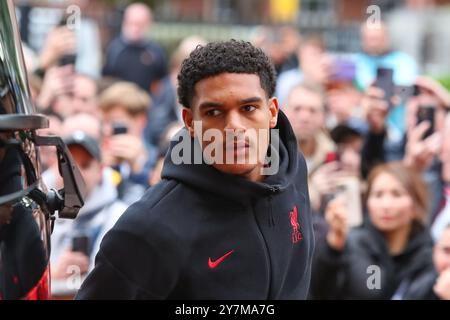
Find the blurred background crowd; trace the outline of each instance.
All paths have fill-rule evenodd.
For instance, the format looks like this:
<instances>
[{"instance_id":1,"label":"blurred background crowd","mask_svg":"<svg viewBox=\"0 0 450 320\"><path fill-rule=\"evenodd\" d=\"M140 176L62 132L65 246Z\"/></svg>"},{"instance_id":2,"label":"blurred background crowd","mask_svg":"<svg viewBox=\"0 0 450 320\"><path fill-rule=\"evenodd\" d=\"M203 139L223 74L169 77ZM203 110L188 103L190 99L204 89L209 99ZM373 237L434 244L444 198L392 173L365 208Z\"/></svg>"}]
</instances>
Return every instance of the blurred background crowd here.
<instances>
[{"instance_id":1,"label":"blurred background crowd","mask_svg":"<svg viewBox=\"0 0 450 320\"><path fill-rule=\"evenodd\" d=\"M315 221L316 250L310 296L315 299L377 298L382 299L450 299L450 201L450 126L450 0L358 0L157 0L134 3L130 1L42 0L16 0L16 5L32 96L39 111L50 118L50 127L41 134L57 134L64 138L86 181L88 193L85 205L75 221L57 220L52 239L52 276L55 284L71 277L70 266L77 266L84 275L91 269L102 237L129 205L141 197L145 190L159 181L163 160L171 137L182 127L179 104L176 95L177 75L182 62L197 45L230 38L246 40L263 49L273 61L277 72L276 96L289 119L308 166L311 207ZM41 148L45 182L56 189L62 186L53 149ZM55 297L68 287L53 285Z\"/></svg>"}]
</instances>

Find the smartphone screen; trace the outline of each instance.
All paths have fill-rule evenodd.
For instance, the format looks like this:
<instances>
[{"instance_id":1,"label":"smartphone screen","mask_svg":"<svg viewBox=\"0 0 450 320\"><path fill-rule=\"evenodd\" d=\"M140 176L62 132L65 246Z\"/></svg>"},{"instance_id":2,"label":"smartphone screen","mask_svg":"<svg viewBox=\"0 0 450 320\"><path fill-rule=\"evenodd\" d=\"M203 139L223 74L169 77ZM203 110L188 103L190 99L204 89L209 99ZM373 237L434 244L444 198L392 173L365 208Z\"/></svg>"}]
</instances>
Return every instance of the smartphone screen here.
<instances>
[{"instance_id":1,"label":"smartphone screen","mask_svg":"<svg viewBox=\"0 0 450 320\"><path fill-rule=\"evenodd\" d=\"M349 228L360 226L363 222L360 183L357 177L349 176L347 177L342 177L339 182L337 188L337 193L334 199L338 199L344 203L346 208L348 212L348 216L347 223Z\"/></svg>"},{"instance_id":2,"label":"smartphone screen","mask_svg":"<svg viewBox=\"0 0 450 320\"><path fill-rule=\"evenodd\" d=\"M66 54L62 56L61 57L58 62L59 66L71 65L75 65L76 63L76 54Z\"/></svg>"},{"instance_id":3,"label":"smartphone screen","mask_svg":"<svg viewBox=\"0 0 450 320\"><path fill-rule=\"evenodd\" d=\"M391 99L394 94L395 87L393 81L393 69L389 68L384 68L381 67L377 68L377 75L376 80L374 86L383 90L385 95L384 96L384 100L388 103L389 109L390 107L391 109L392 105Z\"/></svg>"},{"instance_id":4,"label":"smartphone screen","mask_svg":"<svg viewBox=\"0 0 450 320\"><path fill-rule=\"evenodd\" d=\"M112 124L113 130L113 135L124 134L126 134L128 132L128 128L125 124L116 122Z\"/></svg>"},{"instance_id":5,"label":"smartphone screen","mask_svg":"<svg viewBox=\"0 0 450 320\"><path fill-rule=\"evenodd\" d=\"M428 121L430 124L430 126L426 131L423 137L423 139L424 139L430 136L435 130L435 120L434 122L435 116L435 107L431 105L427 106L422 105L418 107L417 118L417 124L418 124L424 121Z\"/></svg>"}]
</instances>

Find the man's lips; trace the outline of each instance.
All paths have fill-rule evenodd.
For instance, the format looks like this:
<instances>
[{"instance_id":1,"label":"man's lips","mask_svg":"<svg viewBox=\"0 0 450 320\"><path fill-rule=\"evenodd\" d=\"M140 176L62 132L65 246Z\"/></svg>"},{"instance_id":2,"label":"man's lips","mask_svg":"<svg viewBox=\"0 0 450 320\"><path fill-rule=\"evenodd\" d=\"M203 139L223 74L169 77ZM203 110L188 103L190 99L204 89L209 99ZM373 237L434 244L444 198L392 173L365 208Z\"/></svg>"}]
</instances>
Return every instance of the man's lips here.
<instances>
[{"instance_id":1,"label":"man's lips","mask_svg":"<svg viewBox=\"0 0 450 320\"><path fill-rule=\"evenodd\" d=\"M225 145L227 151L235 151L245 149L251 148L250 147L249 143L245 142L237 142L239 143L235 143L231 144L231 143Z\"/></svg>"}]
</instances>

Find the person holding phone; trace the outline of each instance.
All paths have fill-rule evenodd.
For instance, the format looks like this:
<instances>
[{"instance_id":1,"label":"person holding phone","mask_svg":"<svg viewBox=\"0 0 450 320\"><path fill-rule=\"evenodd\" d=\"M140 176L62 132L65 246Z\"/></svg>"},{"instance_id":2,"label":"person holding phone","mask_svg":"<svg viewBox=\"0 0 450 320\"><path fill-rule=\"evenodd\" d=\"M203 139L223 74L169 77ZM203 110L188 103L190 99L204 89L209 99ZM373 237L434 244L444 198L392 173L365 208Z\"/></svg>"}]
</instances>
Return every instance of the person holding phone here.
<instances>
[{"instance_id":1,"label":"person holding phone","mask_svg":"<svg viewBox=\"0 0 450 320\"><path fill-rule=\"evenodd\" d=\"M311 292L312 298L319 299L407 299L417 288L412 285L418 278L432 270L432 241L424 222L428 204L427 192L423 181L418 174L399 162L393 162L375 167L369 176L367 194L365 203L368 211L366 222L358 228L348 228L349 215L342 203L336 202L330 204L325 212L329 228L326 238L317 245L313 266Z\"/></svg>"},{"instance_id":2,"label":"person holding phone","mask_svg":"<svg viewBox=\"0 0 450 320\"><path fill-rule=\"evenodd\" d=\"M145 127L147 123L147 112L153 102L147 93L134 83L121 81L114 84L103 91L99 99L99 106L103 123L103 138L102 148L104 164L114 168L120 175L121 184L119 188L121 197L129 186L125 185L140 185L142 190L138 192L133 197L128 191L127 194L132 198L123 200L130 204L138 200L148 186L148 179L151 169L156 161L156 151L145 145L143 136Z\"/></svg>"},{"instance_id":3,"label":"person holding phone","mask_svg":"<svg viewBox=\"0 0 450 320\"><path fill-rule=\"evenodd\" d=\"M79 168L86 183L86 190L87 194L84 207L80 211L76 220L55 221L55 229L52 235L52 249L51 256L52 278L55 281L61 280L63 287L56 285L54 293L59 294L58 290L68 290L65 280L71 276L76 267L83 276L93 267L94 259L103 236L113 225L128 206L119 199L112 169L104 166L102 162L102 155L99 142L101 131L100 121L91 114L79 114L68 118L64 121L62 135L67 146ZM56 164L43 174L44 181L51 187L59 189L60 183L57 165Z\"/></svg>"}]
</instances>

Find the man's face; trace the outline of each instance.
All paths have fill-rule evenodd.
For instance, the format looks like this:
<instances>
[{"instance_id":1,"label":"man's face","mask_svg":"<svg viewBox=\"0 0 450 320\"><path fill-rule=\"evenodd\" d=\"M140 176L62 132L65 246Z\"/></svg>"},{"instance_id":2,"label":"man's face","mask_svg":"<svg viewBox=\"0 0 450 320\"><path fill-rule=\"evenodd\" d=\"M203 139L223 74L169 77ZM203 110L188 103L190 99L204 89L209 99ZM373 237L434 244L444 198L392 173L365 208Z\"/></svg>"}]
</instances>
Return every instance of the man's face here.
<instances>
[{"instance_id":1,"label":"man's face","mask_svg":"<svg viewBox=\"0 0 450 320\"><path fill-rule=\"evenodd\" d=\"M224 73L201 80L195 86L195 91L190 110L185 108L183 112L184 121L192 136L205 137L212 131L221 132L217 142L201 140L203 151L209 145L213 143L223 154L221 163L212 163L213 167L225 173L243 176L251 180L261 180L260 170L269 146L269 129L275 127L278 114L278 103L276 98L269 98L261 85L259 76L252 74ZM194 128L194 121L202 124L201 133Z\"/></svg>"},{"instance_id":2,"label":"man's face","mask_svg":"<svg viewBox=\"0 0 450 320\"><path fill-rule=\"evenodd\" d=\"M72 91L70 95L63 95L59 97L56 101L55 106L56 111L62 115L67 116L79 113L89 113L95 115L98 113L97 106L97 90L95 82L92 80L82 76L76 76L73 83L73 87Z\"/></svg>"},{"instance_id":3,"label":"man's face","mask_svg":"<svg viewBox=\"0 0 450 320\"><path fill-rule=\"evenodd\" d=\"M146 10L139 7L130 8L126 11L122 26L122 33L125 38L130 42L139 42L145 39L145 34L147 30L151 24L151 18Z\"/></svg>"},{"instance_id":4,"label":"man's face","mask_svg":"<svg viewBox=\"0 0 450 320\"><path fill-rule=\"evenodd\" d=\"M377 56L381 55L385 53L389 50L389 40L386 26L380 24L380 27L370 27L366 26L362 29L361 34L362 47L366 53L370 55Z\"/></svg>"},{"instance_id":5,"label":"man's face","mask_svg":"<svg viewBox=\"0 0 450 320\"><path fill-rule=\"evenodd\" d=\"M299 141L312 139L324 125L324 107L322 98L317 93L301 88L297 88L289 95L285 111L285 112L290 121L296 136Z\"/></svg>"},{"instance_id":6,"label":"man's face","mask_svg":"<svg viewBox=\"0 0 450 320\"><path fill-rule=\"evenodd\" d=\"M330 76L331 70L331 62L330 55L325 52L323 48L313 44L308 44L303 46L300 50L299 55L299 61L300 61L303 74L304 74L305 80L311 82L315 84L325 84L328 80Z\"/></svg>"}]
</instances>

